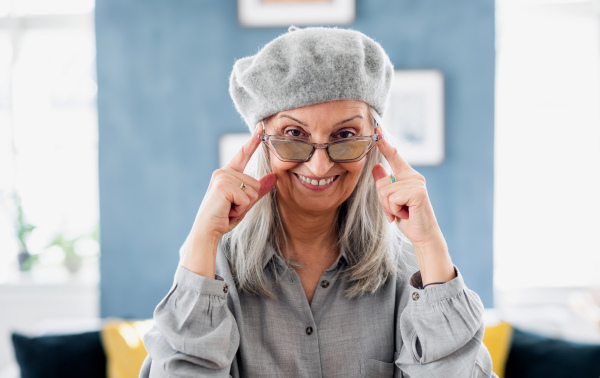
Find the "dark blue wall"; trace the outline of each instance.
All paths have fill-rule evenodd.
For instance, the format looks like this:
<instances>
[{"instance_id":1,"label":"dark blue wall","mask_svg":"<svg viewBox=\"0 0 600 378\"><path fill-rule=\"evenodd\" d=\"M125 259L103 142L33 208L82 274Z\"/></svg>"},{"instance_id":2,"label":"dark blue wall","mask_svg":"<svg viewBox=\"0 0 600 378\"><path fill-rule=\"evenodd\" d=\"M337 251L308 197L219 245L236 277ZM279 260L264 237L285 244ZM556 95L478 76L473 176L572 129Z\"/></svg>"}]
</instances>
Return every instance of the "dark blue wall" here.
<instances>
[{"instance_id":1,"label":"dark blue wall","mask_svg":"<svg viewBox=\"0 0 600 378\"><path fill-rule=\"evenodd\" d=\"M236 1L230 0L96 0L96 17L98 87L100 203L101 227L101 315L146 318L169 289L178 260L178 249L188 233L213 171L218 165L217 142L221 134L248 130L233 107L228 92L228 79L234 60L255 53L259 47L284 32L286 28L246 29L238 25ZM463 273L468 286L478 292L487 308L493 304L492 233L494 83L494 0L357 0L357 18L352 26L380 42L397 69L439 69L445 76L446 130L446 161L439 167L416 167L428 179L428 189L440 224L448 242L453 260Z\"/></svg>"}]
</instances>

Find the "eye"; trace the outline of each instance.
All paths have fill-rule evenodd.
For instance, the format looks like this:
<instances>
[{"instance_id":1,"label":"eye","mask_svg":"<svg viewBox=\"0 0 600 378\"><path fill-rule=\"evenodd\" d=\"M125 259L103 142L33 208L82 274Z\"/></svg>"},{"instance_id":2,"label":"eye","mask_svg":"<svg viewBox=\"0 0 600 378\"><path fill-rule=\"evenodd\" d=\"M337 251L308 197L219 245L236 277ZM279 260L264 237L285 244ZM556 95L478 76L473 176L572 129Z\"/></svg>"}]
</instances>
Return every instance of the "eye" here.
<instances>
[{"instance_id":1,"label":"eye","mask_svg":"<svg viewBox=\"0 0 600 378\"><path fill-rule=\"evenodd\" d=\"M302 130L293 128L289 128L284 131L284 135L296 138L300 138L301 137L306 136L304 132Z\"/></svg>"},{"instance_id":2,"label":"eye","mask_svg":"<svg viewBox=\"0 0 600 378\"><path fill-rule=\"evenodd\" d=\"M353 131L349 130L343 130L337 134L336 137L340 139L352 138L353 137L356 135Z\"/></svg>"}]
</instances>

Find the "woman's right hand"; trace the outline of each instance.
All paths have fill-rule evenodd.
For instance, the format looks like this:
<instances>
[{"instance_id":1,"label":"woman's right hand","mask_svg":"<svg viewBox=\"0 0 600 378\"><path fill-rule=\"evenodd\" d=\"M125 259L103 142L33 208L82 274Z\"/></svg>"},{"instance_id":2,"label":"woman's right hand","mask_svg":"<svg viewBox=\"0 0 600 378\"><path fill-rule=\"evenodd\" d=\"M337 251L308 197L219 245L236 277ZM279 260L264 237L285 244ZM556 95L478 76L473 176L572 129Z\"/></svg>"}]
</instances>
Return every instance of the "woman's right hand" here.
<instances>
[{"instance_id":1,"label":"woman's right hand","mask_svg":"<svg viewBox=\"0 0 600 378\"><path fill-rule=\"evenodd\" d=\"M266 194L274 188L277 179L275 174L268 174L257 180L243 173L245 168L253 154L261 142L258 136L262 131L262 123L259 123L253 135L225 167L214 172L206 194L198 211L188 239L187 250L182 265L189 270L209 278L214 278L214 268L217 246L220 239L224 234L232 230L244 217L251 208ZM242 183L246 183L246 189L241 188Z\"/></svg>"}]
</instances>

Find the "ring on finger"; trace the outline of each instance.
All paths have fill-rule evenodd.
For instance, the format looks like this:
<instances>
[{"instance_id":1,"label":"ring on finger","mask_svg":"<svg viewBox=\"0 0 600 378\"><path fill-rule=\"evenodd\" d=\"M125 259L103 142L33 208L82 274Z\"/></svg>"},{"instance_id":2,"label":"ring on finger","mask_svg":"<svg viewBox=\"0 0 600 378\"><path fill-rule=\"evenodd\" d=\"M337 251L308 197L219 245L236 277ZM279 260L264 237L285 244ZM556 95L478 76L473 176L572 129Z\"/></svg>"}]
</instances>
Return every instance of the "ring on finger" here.
<instances>
[{"instance_id":1,"label":"ring on finger","mask_svg":"<svg viewBox=\"0 0 600 378\"><path fill-rule=\"evenodd\" d=\"M392 173L390 177L391 179L391 183L395 183L396 182L396 178L394 174Z\"/></svg>"},{"instance_id":2,"label":"ring on finger","mask_svg":"<svg viewBox=\"0 0 600 378\"><path fill-rule=\"evenodd\" d=\"M240 186L239 188L243 191L247 188L247 184L242 181Z\"/></svg>"}]
</instances>

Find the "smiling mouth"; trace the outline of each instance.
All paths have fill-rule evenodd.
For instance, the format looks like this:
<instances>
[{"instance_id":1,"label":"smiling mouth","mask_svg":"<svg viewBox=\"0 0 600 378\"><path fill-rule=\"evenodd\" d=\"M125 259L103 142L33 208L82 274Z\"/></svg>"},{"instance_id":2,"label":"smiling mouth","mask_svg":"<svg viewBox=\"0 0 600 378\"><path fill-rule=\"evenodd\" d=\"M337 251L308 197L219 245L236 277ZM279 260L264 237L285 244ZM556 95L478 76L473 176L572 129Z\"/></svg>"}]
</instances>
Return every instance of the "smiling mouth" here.
<instances>
[{"instance_id":1,"label":"smiling mouth","mask_svg":"<svg viewBox=\"0 0 600 378\"><path fill-rule=\"evenodd\" d=\"M296 173L294 173L300 180L308 184L316 186L325 186L331 183L336 180L339 176L339 175L334 176L327 178L319 179L321 180L312 179Z\"/></svg>"}]
</instances>

